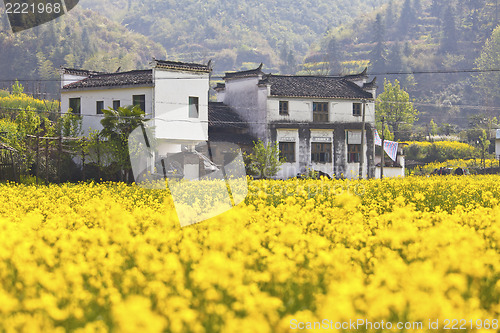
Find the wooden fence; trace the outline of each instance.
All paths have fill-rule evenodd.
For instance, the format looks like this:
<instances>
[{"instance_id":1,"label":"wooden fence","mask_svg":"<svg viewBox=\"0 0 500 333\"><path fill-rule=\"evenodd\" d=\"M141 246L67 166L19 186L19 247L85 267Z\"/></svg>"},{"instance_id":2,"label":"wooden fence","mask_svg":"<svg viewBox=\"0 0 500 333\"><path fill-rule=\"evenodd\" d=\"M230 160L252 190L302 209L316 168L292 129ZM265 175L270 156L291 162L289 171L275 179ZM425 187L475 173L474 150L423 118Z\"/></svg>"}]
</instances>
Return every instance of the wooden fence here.
<instances>
[{"instance_id":1,"label":"wooden fence","mask_svg":"<svg viewBox=\"0 0 500 333\"><path fill-rule=\"evenodd\" d=\"M0 180L6 181L4 180L20 181L19 175L18 162L18 154L17 150L4 144L0 143Z\"/></svg>"},{"instance_id":2,"label":"wooden fence","mask_svg":"<svg viewBox=\"0 0 500 333\"><path fill-rule=\"evenodd\" d=\"M65 181L87 180L87 173L89 152L86 144L89 140L85 138L61 137L63 136L51 137L28 135L29 141L29 152L33 161L33 167L30 171L35 175L37 185L43 181L46 185L50 182L60 183ZM62 162L72 161L72 163L79 164L79 175L78 179L72 178L67 176L63 178L63 173L70 171L64 168L69 167ZM96 166L97 171L94 176L99 180L101 176L102 163L100 157L100 142L97 138L96 150L95 154L97 161L92 164Z\"/></svg>"}]
</instances>

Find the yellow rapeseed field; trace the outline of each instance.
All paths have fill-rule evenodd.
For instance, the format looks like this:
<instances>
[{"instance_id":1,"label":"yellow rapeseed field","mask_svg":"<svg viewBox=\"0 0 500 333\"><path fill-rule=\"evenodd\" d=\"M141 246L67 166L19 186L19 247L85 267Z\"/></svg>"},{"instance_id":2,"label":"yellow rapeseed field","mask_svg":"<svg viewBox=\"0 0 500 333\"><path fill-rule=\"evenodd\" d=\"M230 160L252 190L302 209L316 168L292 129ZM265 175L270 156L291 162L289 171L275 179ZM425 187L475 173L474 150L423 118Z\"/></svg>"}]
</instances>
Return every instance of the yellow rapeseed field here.
<instances>
[{"instance_id":1,"label":"yellow rapeseed field","mask_svg":"<svg viewBox=\"0 0 500 333\"><path fill-rule=\"evenodd\" d=\"M463 320L468 331L499 332L500 306L500 176L450 176L356 181L301 180L277 181L249 181L249 194L244 203L215 218L183 228L179 225L168 191L143 189L122 184L92 184L36 186L9 184L0 186L0 332L294 332L313 323L345 323L361 319L373 322L423 322L423 328L405 331L445 332L446 320ZM345 332L374 331L367 328L352 329L346 326ZM440 324L437 330L428 329L429 320Z\"/></svg>"}]
</instances>

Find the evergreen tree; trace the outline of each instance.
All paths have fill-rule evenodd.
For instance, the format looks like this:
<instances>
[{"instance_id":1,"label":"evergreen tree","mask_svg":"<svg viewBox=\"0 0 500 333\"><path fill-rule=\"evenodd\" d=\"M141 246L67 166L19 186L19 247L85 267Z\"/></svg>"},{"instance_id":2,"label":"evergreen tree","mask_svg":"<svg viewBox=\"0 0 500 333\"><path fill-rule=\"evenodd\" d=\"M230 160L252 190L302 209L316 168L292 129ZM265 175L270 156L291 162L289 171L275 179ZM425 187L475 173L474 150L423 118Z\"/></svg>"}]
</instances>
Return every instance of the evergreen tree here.
<instances>
[{"instance_id":1,"label":"evergreen tree","mask_svg":"<svg viewBox=\"0 0 500 333\"><path fill-rule=\"evenodd\" d=\"M332 75L340 74L342 69L341 67L340 58L341 58L337 43L335 37L332 37L329 42L328 44L327 51L327 57L329 65L329 74Z\"/></svg>"},{"instance_id":2,"label":"evergreen tree","mask_svg":"<svg viewBox=\"0 0 500 333\"><path fill-rule=\"evenodd\" d=\"M296 67L297 67L295 58L293 50L290 50L290 51L287 58L287 72L290 74L295 74L296 72Z\"/></svg>"},{"instance_id":3,"label":"evergreen tree","mask_svg":"<svg viewBox=\"0 0 500 333\"><path fill-rule=\"evenodd\" d=\"M283 74L287 74L288 72L288 66L290 50L289 48L286 40L285 39L282 45L280 55L280 59L282 63L280 67L280 72Z\"/></svg>"},{"instance_id":4,"label":"evergreen tree","mask_svg":"<svg viewBox=\"0 0 500 333\"><path fill-rule=\"evenodd\" d=\"M411 0L405 0L400 16L399 21L399 25L401 36L405 36L410 32L410 28L414 25L415 16L414 15L413 9L411 5Z\"/></svg>"},{"instance_id":5,"label":"evergreen tree","mask_svg":"<svg viewBox=\"0 0 500 333\"><path fill-rule=\"evenodd\" d=\"M388 63L390 66L390 71L393 72L401 72L404 70L404 66L402 50L400 45L397 41L392 47L389 52L388 57Z\"/></svg>"},{"instance_id":6,"label":"evergreen tree","mask_svg":"<svg viewBox=\"0 0 500 333\"><path fill-rule=\"evenodd\" d=\"M443 9L443 4L442 0L433 0L432 3L430 10L431 15L435 17L441 17L442 7Z\"/></svg>"},{"instance_id":7,"label":"evergreen tree","mask_svg":"<svg viewBox=\"0 0 500 333\"><path fill-rule=\"evenodd\" d=\"M395 18L394 5L392 0L388 3L386 11L385 16L386 29L391 29L395 23Z\"/></svg>"},{"instance_id":8,"label":"evergreen tree","mask_svg":"<svg viewBox=\"0 0 500 333\"><path fill-rule=\"evenodd\" d=\"M375 24L374 22L375 39L375 43L376 43L375 47L370 54L370 64L373 71L379 73L385 71L386 67L386 49L384 41L385 36L384 26L381 14L377 14Z\"/></svg>"},{"instance_id":9,"label":"evergreen tree","mask_svg":"<svg viewBox=\"0 0 500 333\"><path fill-rule=\"evenodd\" d=\"M422 13L422 8L421 1L419 0L414 0L413 5L414 18L415 18L417 24L418 22L418 20Z\"/></svg>"},{"instance_id":10,"label":"evergreen tree","mask_svg":"<svg viewBox=\"0 0 500 333\"><path fill-rule=\"evenodd\" d=\"M457 32L455 20L455 16L453 10L451 6L446 9L443 21L442 36L440 46L440 53L452 53L457 51Z\"/></svg>"}]
</instances>

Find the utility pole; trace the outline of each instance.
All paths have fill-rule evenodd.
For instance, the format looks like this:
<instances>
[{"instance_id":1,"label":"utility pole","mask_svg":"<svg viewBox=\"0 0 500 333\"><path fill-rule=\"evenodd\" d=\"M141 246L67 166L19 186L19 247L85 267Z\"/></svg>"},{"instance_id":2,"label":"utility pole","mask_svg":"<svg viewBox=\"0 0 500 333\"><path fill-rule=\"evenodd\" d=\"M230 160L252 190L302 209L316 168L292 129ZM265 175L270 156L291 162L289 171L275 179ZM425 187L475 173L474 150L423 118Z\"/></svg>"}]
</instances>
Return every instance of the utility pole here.
<instances>
[{"instance_id":1,"label":"utility pole","mask_svg":"<svg viewBox=\"0 0 500 333\"><path fill-rule=\"evenodd\" d=\"M360 156L359 175L358 179L363 179L363 166L365 158L364 153L365 133L365 115L366 101L364 100L361 102L363 103L362 108L362 122L361 141Z\"/></svg>"},{"instance_id":2,"label":"utility pole","mask_svg":"<svg viewBox=\"0 0 500 333\"><path fill-rule=\"evenodd\" d=\"M382 128L381 147L381 158L380 175L380 179L384 178L383 177L384 163L384 158L385 152L384 147L385 137L384 139L385 122L385 118L386 117L382 116Z\"/></svg>"}]
</instances>

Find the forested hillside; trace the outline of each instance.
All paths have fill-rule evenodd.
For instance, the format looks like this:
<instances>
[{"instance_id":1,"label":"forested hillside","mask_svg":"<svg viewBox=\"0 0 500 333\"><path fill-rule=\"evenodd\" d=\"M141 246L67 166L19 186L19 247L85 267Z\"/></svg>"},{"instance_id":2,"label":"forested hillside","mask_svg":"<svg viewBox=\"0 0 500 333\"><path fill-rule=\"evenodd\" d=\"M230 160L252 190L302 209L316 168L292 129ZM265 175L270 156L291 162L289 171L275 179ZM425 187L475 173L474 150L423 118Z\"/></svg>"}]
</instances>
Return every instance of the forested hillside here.
<instances>
[{"instance_id":1,"label":"forested hillside","mask_svg":"<svg viewBox=\"0 0 500 333\"><path fill-rule=\"evenodd\" d=\"M498 3L494 0L393 0L368 15L360 17L352 23L333 29L317 43L313 44L303 66L301 71L312 73L332 73L357 71L369 65L369 73L378 74L379 92L383 85L384 78L393 79L398 78L413 97L417 99L416 105L420 111L420 124L428 124L432 118L439 123L450 123L465 127L472 121L474 116L483 115L490 117L497 116L499 109L498 98L494 99L500 83L498 72L477 73L472 71L493 69L494 59L484 59L485 42L492 37L492 31L498 24ZM386 73L408 73L414 71L413 75L391 75Z\"/></svg>"},{"instance_id":2,"label":"forested hillside","mask_svg":"<svg viewBox=\"0 0 500 333\"><path fill-rule=\"evenodd\" d=\"M9 88L14 80L19 79L30 93L50 94L47 97L58 98L59 75L56 70L62 66L99 70L116 71L120 66L122 70L144 68L154 55L159 58L166 58L166 51L162 46L139 34L130 32L122 26L93 11L81 9L77 7L68 14L54 21L24 32L11 34L6 16L0 13L0 88Z\"/></svg>"},{"instance_id":3,"label":"forested hillside","mask_svg":"<svg viewBox=\"0 0 500 333\"><path fill-rule=\"evenodd\" d=\"M14 79L45 80L23 82L28 92L57 92L57 67L62 66L111 71L144 68L152 56L174 60L201 62L213 59L215 75L225 71L247 69L263 61L266 71L290 74L332 74L357 72L368 66L369 72L377 75L380 93L385 78L393 80L397 77L415 100L420 113L419 124L428 124L432 120L451 129L456 125L464 127L470 123L471 116L479 117L483 114L491 118L498 113L498 72L477 72L492 67L498 59L495 43L486 44L498 22L498 4L496 0L340 0L329 2L322 0L272 0L264 2L249 0L237 2L225 0L198 1L148 0L139 2L128 0L82 0L76 9L54 22L17 34L7 32L6 15L0 15L0 87L10 87ZM387 73L415 73L411 74L391 74Z\"/></svg>"},{"instance_id":4,"label":"forested hillside","mask_svg":"<svg viewBox=\"0 0 500 333\"><path fill-rule=\"evenodd\" d=\"M205 61L209 58L213 58L216 72L245 68L259 62L264 62L268 69L280 70L284 72L294 72L304 57L311 43L317 40L331 28L350 21L359 14L370 12L388 1L386 0L353 0L349 1L339 0L332 1L318 0L272 0L264 1L250 0L240 1L218 0L207 1L185 0L181 2L172 0L148 0L142 1L120 0L81 0L80 5L97 11L122 23L129 29L143 34L160 43L166 48L170 55L179 60L190 61Z\"/></svg>"}]
</instances>

